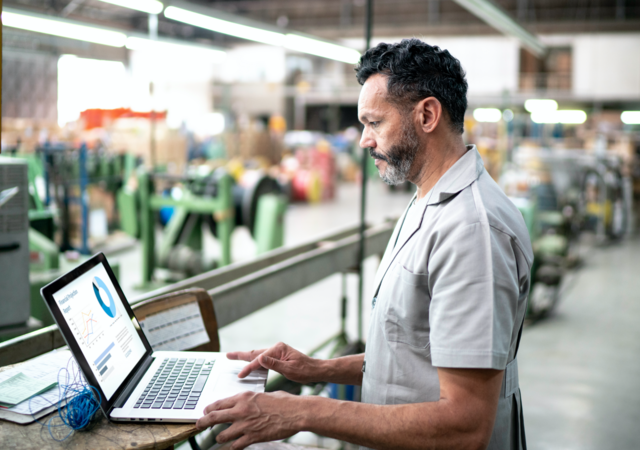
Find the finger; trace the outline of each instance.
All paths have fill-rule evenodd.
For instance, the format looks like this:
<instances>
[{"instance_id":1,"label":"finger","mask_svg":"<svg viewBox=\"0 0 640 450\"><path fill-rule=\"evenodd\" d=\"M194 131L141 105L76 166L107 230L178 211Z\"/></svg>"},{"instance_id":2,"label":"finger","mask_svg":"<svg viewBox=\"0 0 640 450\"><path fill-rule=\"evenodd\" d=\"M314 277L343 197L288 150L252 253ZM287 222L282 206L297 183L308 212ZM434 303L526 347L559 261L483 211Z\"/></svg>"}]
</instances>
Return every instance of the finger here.
<instances>
[{"instance_id":1,"label":"finger","mask_svg":"<svg viewBox=\"0 0 640 450\"><path fill-rule=\"evenodd\" d=\"M261 350L256 350L241 352L243 351L231 352L227 353L227 358L231 360L237 360L250 361L254 360L257 356L266 351L266 348Z\"/></svg>"},{"instance_id":2,"label":"finger","mask_svg":"<svg viewBox=\"0 0 640 450\"><path fill-rule=\"evenodd\" d=\"M205 429L221 423L229 423L234 421L235 417L233 413L229 410L225 410L221 411L215 411L208 414L200 418L196 423L196 428L203 430Z\"/></svg>"},{"instance_id":3,"label":"finger","mask_svg":"<svg viewBox=\"0 0 640 450\"><path fill-rule=\"evenodd\" d=\"M259 358L257 358L247 365L239 372L238 377L240 378L244 378L250 374L252 372L263 367L260 362Z\"/></svg>"},{"instance_id":4,"label":"finger","mask_svg":"<svg viewBox=\"0 0 640 450\"><path fill-rule=\"evenodd\" d=\"M243 436L244 432L244 427L237 423L233 423L230 427L218 434L216 441L221 444L228 442Z\"/></svg>"},{"instance_id":5,"label":"finger","mask_svg":"<svg viewBox=\"0 0 640 450\"><path fill-rule=\"evenodd\" d=\"M232 443L231 448L231 450L242 450L254 443L258 442L258 440L254 438L250 437L246 435L241 436L239 439Z\"/></svg>"},{"instance_id":6,"label":"finger","mask_svg":"<svg viewBox=\"0 0 640 450\"><path fill-rule=\"evenodd\" d=\"M273 370L280 373L285 369L285 364L282 360L268 356L263 353L258 359L262 367Z\"/></svg>"},{"instance_id":7,"label":"finger","mask_svg":"<svg viewBox=\"0 0 640 450\"><path fill-rule=\"evenodd\" d=\"M204 410L204 414L207 414L211 412L233 408L238 401L237 396L238 394L234 395L234 396L219 400L206 406Z\"/></svg>"}]
</instances>

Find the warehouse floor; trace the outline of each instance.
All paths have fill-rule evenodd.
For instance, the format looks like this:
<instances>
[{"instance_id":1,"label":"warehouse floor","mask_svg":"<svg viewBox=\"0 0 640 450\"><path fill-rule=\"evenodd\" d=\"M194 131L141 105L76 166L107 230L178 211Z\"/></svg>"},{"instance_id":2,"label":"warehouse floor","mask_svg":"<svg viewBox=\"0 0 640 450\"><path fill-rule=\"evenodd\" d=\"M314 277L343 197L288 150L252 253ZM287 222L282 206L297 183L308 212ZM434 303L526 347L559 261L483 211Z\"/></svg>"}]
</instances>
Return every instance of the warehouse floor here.
<instances>
[{"instance_id":1,"label":"warehouse floor","mask_svg":"<svg viewBox=\"0 0 640 450\"><path fill-rule=\"evenodd\" d=\"M640 316L640 239L634 238L605 247L593 248L585 255L583 266L568 277L560 302L553 316L525 328L518 360L527 437L529 450L569 450L636 449L640 447L640 331L637 321Z\"/></svg>"},{"instance_id":2,"label":"warehouse floor","mask_svg":"<svg viewBox=\"0 0 640 450\"><path fill-rule=\"evenodd\" d=\"M640 261L640 239L635 238L604 247L586 246L583 265L565 277L560 304L551 316L525 327L518 359L528 445L529 450L580 449L638 449L640 415L640 327L636 325L640 312L640 290L636 288L640 279L637 273ZM220 330L222 351L262 348L282 340L306 352L339 331L341 277L336 275L307 288ZM291 205L286 216L286 244L294 245L333 230L356 224L358 220L359 189L352 184L340 186L336 201L315 205ZM381 183L370 183L367 219L373 224L401 214L412 194L404 192L391 192ZM238 228L233 237L233 254L236 261L251 258L255 250L248 232ZM126 291L133 288L139 274L128 270L139 264L139 252L126 252L114 258L120 260ZM349 274L347 281L349 304L348 330L351 337L355 337L357 328L357 277ZM371 296L371 285L379 260L371 257L365 265L365 300ZM325 439L320 441L308 435L298 437L295 442L334 448L339 443ZM364 302L364 329L366 335L369 301ZM216 245L208 242L208 249Z\"/></svg>"}]
</instances>

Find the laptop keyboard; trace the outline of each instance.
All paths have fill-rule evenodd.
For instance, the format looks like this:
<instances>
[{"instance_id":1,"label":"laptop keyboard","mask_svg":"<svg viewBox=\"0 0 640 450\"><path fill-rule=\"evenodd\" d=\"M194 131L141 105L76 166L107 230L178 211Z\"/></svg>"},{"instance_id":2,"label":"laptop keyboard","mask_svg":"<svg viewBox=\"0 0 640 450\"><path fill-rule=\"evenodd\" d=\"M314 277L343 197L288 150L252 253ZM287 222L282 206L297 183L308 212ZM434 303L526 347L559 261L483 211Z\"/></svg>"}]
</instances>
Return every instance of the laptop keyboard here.
<instances>
[{"instance_id":1,"label":"laptop keyboard","mask_svg":"<svg viewBox=\"0 0 640 450\"><path fill-rule=\"evenodd\" d=\"M206 382L212 370L215 360L210 360L205 363L205 359L185 358L168 358L163 361L151 380L136 403L134 408L151 409L195 409Z\"/></svg>"}]
</instances>

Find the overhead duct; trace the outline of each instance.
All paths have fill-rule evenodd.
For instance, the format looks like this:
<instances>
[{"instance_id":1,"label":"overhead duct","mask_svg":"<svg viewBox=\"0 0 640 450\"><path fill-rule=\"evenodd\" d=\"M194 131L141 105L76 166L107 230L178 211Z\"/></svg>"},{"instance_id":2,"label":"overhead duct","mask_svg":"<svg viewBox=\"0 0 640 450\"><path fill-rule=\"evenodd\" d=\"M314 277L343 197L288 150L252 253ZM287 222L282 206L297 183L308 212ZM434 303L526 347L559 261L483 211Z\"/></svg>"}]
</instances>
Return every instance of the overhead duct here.
<instances>
[{"instance_id":1,"label":"overhead duct","mask_svg":"<svg viewBox=\"0 0 640 450\"><path fill-rule=\"evenodd\" d=\"M515 37L519 39L523 46L536 56L540 57L544 56L547 51L547 47L535 36L522 27L503 10L498 6L489 0L453 0L458 4L494 28L506 35Z\"/></svg>"}]
</instances>

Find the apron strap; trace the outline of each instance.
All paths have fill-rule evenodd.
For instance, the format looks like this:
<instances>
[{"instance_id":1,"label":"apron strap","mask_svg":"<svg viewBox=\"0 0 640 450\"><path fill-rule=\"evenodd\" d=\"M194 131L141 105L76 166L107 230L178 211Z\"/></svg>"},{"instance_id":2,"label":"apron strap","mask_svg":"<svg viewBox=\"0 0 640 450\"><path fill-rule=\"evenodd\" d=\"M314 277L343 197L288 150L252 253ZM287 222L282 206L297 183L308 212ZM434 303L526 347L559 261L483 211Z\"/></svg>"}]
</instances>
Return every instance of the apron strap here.
<instances>
[{"instance_id":1,"label":"apron strap","mask_svg":"<svg viewBox=\"0 0 640 450\"><path fill-rule=\"evenodd\" d=\"M501 398L507 398L517 392L519 388L519 379L518 374L517 359L514 358L505 368L501 390Z\"/></svg>"},{"instance_id":2,"label":"apron strap","mask_svg":"<svg viewBox=\"0 0 640 450\"><path fill-rule=\"evenodd\" d=\"M501 395L503 398L507 398L519 389L519 383L517 361L517 355L520 343L524 325L524 316L519 329L514 357L512 361L507 364L503 378L501 390Z\"/></svg>"}]
</instances>

